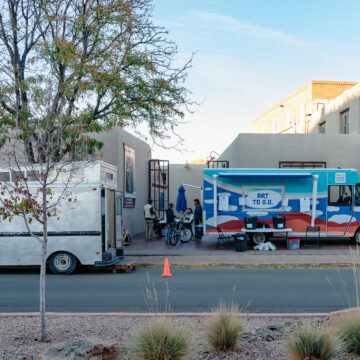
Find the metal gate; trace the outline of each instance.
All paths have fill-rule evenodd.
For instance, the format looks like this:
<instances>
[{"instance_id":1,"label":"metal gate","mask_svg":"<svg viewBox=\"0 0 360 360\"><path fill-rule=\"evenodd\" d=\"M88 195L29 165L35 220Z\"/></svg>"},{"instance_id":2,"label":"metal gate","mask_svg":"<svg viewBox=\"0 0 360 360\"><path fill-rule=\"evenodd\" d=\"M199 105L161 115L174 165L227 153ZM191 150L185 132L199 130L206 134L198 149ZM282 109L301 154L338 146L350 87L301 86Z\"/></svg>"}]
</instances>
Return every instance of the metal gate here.
<instances>
[{"instance_id":1,"label":"metal gate","mask_svg":"<svg viewBox=\"0 0 360 360\"><path fill-rule=\"evenodd\" d=\"M157 213L159 219L163 219L169 204L169 160L149 160L149 167L148 188L148 192L149 198L153 199L153 206Z\"/></svg>"}]
</instances>

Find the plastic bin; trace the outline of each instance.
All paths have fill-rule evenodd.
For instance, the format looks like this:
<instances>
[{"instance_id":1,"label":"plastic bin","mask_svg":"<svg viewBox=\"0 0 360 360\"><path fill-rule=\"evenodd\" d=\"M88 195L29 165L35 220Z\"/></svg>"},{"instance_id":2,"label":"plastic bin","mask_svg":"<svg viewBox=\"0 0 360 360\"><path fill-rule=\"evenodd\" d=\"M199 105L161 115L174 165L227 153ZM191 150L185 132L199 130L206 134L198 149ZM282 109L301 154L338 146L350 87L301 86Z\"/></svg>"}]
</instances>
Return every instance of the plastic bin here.
<instances>
[{"instance_id":1,"label":"plastic bin","mask_svg":"<svg viewBox=\"0 0 360 360\"><path fill-rule=\"evenodd\" d=\"M296 250L300 248L300 239L298 238L289 238L288 241L288 248L291 250Z\"/></svg>"},{"instance_id":2,"label":"plastic bin","mask_svg":"<svg viewBox=\"0 0 360 360\"><path fill-rule=\"evenodd\" d=\"M253 230L257 228L257 218L255 217L246 217L245 220L245 228L251 230Z\"/></svg>"},{"instance_id":3,"label":"plastic bin","mask_svg":"<svg viewBox=\"0 0 360 360\"><path fill-rule=\"evenodd\" d=\"M275 216L273 219L273 225L274 229L282 229L286 228L286 218L283 216Z\"/></svg>"},{"instance_id":4,"label":"plastic bin","mask_svg":"<svg viewBox=\"0 0 360 360\"><path fill-rule=\"evenodd\" d=\"M201 225L195 225L195 237L199 238L203 236L203 226Z\"/></svg>"},{"instance_id":5,"label":"plastic bin","mask_svg":"<svg viewBox=\"0 0 360 360\"><path fill-rule=\"evenodd\" d=\"M247 245L248 237L246 234L240 233L238 233L233 235L234 239L234 243L235 251L238 252L245 252L247 249Z\"/></svg>"}]
</instances>

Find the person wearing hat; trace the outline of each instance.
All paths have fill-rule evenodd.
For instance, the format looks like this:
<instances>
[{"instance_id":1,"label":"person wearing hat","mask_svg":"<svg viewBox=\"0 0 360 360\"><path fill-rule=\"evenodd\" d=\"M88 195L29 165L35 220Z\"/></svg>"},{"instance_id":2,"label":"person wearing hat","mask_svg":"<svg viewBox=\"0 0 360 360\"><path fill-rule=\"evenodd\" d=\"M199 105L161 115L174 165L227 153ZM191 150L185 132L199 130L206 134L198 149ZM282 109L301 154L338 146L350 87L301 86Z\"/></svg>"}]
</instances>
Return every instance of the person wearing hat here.
<instances>
[{"instance_id":1,"label":"person wearing hat","mask_svg":"<svg viewBox=\"0 0 360 360\"><path fill-rule=\"evenodd\" d=\"M144 214L146 225L146 240L144 241L148 241L152 240L152 233L153 229L154 219L156 219L156 213L152 205L152 199L148 199L148 203L144 206Z\"/></svg>"}]
</instances>

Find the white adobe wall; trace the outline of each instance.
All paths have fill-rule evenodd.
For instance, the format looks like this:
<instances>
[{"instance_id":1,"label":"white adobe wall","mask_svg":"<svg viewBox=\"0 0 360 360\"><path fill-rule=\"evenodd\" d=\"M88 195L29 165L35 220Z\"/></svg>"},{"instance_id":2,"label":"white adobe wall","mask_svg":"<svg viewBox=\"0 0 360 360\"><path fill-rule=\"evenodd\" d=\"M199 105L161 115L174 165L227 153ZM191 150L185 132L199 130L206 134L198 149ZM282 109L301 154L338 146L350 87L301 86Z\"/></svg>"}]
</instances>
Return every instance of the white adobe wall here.
<instances>
[{"instance_id":1,"label":"white adobe wall","mask_svg":"<svg viewBox=\"0 0 360 360\"><path fill-rule=\"evenodd\" d=\"M360 136L357 134L273 134L250 134L245 133L237 135L237 137L221 155L219 159L230 161L230 167L256 168L259 167L278 168L280 161L326 161L328 168L334 168L339 167L360 169L360 157L357 155L360 151Z\"/></svg>"},{"instance_id":2,"label":"white adobe wall","mask_svg":"<svg viewBox=\"0 0 360 360\"><path fill-rule=\"evenodd\" d=\"M310 118L310 124L309 129L311 133L319 133L318 125L324 121L326 121L325 128L325 134L340 134L340 114L349 108L349 134L360 134L360 84L358 84L331 101L320 110L314 113Z\"/></svg>"},{"instance_id":3,"label":"white adobe wall","mask_svg":"<svg viewBox=\"0 0 360 360\"><path fill-rule=\"evenodd\" d=\"M189 164L170 164L169 171L170 175L169 188L169 199L174 205L176 208L176 202L178 194L178 190L181 184L183 183L202 187L203 179L203 170L206 165L202 165L196 164L193 165ZM197 198L200 199L200 190L187 187L185 187L186 192L185 193L186 198L188 207L194 208L193 200Z\"/></svg>"},{"instance_id":4,"label":"white adobe wall","mask_svg":"<svg viewBox=\"0 0 360 360\"><path fill-rule=\"evenodd\" d=\"M143 210L148 198L148 164L151 157L151 149L149 145L143 141L120 128L115 128L111 131L93 135L97 139L103 142L104 146L102 150L104 161L118 167L118 186L121 191L124 191L124 148L123 144L133 147L135 151L136 185L136 199L135 208L123 208L123 222L124 226L129 232L132 235L145 231L145 224Z\"/></svg>"}]
</instances>

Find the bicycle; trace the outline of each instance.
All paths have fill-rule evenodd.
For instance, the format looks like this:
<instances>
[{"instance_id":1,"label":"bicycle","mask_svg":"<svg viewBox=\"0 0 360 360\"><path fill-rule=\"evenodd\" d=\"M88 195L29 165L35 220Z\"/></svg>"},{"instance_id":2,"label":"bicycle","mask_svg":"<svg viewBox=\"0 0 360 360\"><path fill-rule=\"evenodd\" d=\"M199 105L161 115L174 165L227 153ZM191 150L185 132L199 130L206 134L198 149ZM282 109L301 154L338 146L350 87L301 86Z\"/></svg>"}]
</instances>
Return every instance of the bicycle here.
<instances>
[{"instance_id":1,"label":"bicycle","mask_svg":"<svg viewBox=\"0 0 360 360\"><path fill-rule=\"evenodd\" d=\"M171 245L176 246L176 245L180 239L182 243L186 243L191 241L193 237L193 233L191 228L186 226L181 222L177 222L175 229L174 227L169 229L168 231L170 231L169 236L169 240L171 244Z\"/></svg>"}]
</instances>

